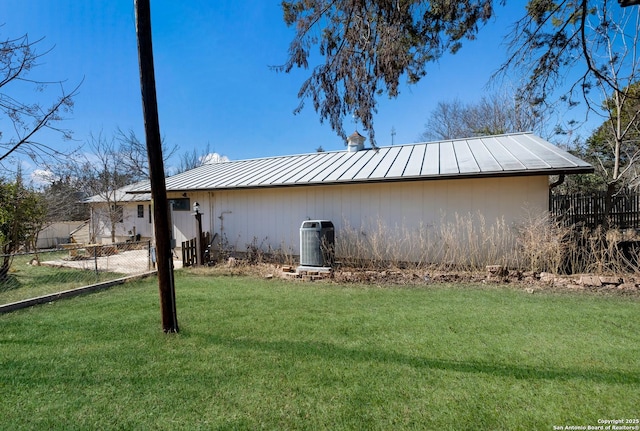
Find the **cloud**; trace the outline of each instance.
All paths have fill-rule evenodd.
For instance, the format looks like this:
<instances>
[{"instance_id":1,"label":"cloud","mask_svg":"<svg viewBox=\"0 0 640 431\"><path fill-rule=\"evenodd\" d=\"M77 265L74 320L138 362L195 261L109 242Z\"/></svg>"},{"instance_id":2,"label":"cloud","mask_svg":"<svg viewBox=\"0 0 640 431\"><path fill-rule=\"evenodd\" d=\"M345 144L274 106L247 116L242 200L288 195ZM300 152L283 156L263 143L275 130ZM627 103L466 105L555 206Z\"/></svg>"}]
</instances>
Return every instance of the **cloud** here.
<instances>
[{"instance_id":1,"label":"cloud","mask_svg":"<svg viewBox=\"0 0 640 431\"><path fill-rule=\"evenodd\" d=\"M215 153L210 153L204 156L201 156L199 159L202 165L206 165L225 162L229 161L229 158L227 157L214 152Z\"/></svg>"},{"instance_id":2,"label":"cloud","mask_svg":"<svg viewBox=\"0 0 640 431\"><path fill-rule=\"evenodd\" d=\"M30 174L30 178L33 183L37 185L45 185L49 184L54 181L56 177L51 171L40 169L34 169Z\"/></svg>"}]
</instances>

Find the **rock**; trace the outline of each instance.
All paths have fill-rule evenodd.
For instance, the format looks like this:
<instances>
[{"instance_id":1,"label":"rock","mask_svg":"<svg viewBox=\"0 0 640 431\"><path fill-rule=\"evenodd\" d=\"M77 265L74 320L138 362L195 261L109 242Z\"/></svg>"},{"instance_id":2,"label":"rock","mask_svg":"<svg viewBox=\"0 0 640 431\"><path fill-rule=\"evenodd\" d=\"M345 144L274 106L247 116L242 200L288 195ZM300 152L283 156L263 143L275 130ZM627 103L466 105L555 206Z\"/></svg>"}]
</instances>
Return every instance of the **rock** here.
<instances>
[{"instance_id":1,"label":"rock","mask_svg":"<svg viewBox=\"0 0 640 431\"><path fill-rule=\"evenodd\" d=\"M539 274L539 280L544 283L554 283L556 278L556 277L554 274L545 272L543 272Z\"/></svg>"},{"instance_id":2,"label":"rock","mask_svg":"<svg viewBox=\"0 0 640 431\"><path fill-rule=\"evenodd\" d=\"M489 276L498 277L502 276L507 275L508 271L501 265L487 265L486 268L487 273Z\"/></svg>"},{"instance_id":3,"label":"rock","mask_svg":"<svg viewBox=\"0 0 640 431\"><path fill-rule=\"evenodd\" d=\"M601 280L600 282L600 277L591 275L581 275L578 281L578 284L582 286L599 287L603 286Z\"/></svg>"},{"instance_id":4,"label":"rock","mask_svg":"<svg viewBox=\"0 0 640 431\"><path fill-rule=\"evenodd\" d=\"M563 287L561 286L566 286L572 283L572 280L567 278L561 277L555 277L553 281L553 284L556 286Z\"/></svg>"},{"instance_id":5,"label":"rock","mask_svg":"<svg viewBox=\"0 0 640 431\"><path fill-rule=\"evenodd\" d=\"M599 278L600 282L604 285L619 285L623 283L623 282L622 278L614 276L600 276Z\"/></svg>"}]
</instances>

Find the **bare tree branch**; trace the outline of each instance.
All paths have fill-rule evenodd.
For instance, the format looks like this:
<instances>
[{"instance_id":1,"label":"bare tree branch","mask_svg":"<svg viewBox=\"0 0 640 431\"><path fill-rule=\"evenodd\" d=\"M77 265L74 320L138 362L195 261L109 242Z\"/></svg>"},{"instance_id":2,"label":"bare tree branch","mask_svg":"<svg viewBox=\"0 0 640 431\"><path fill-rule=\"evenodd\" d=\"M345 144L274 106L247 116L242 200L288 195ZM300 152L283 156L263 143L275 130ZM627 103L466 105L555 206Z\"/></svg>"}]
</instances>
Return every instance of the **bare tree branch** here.
<instances>
[{"instance_id":1,"label":"bare tree branch","mask_svg":"<svg viewBox=\"0 0 640 431\"><path fill-rule=\"evenodd\" d=\"M493 0L426 1L418 0L389 0L373 1L351 0L292 0L282 2L285 23L296 28L296 33L290 44L288 58L284 65L273 68L278 71L289 72L294 68L308 68L312 47L316 46L324 61L312 68L311 75L303 83L298 93L300 103L294 112L303 110L305 100L310 99L322 122L328 120L333 130L346 141L343 119L348 116L355 116L368 132L371 144L375 146L375 134L372 117L377 108L377 97L386 93L390 98L398 95L401 77L405 77L408 83L416 83L426 75L426 64L438 59L447 51L454 53L458 50L463 39L473 39L480 25L484 24L493 14Z\"/></svg>"},{"instance_id":2,"label":"bare tree branch","mask_svg":"<svg viewBox=\"0 0 640 431\"><path fill-rule=\"evenodd\" d=\"M69 93L64 92L63 81L45 81L30 79L27 74L38 65L37 61L46 54L50 53L51 49L41 54L35 50L43 39L32 42L25 35L19 38L6 40L0 43L0 126L5 129L0 131L0 163L7 160L10 156L19 153L25 154L34 159L40 156L52 156L63 154L52 146L35 140L36 135L45 128L61 134L64 139L70 139L71 135L70 131L59 128L54 125L63 119L62 113L71 111L73 107L73 98L77 93L81 83ZM44 107L40 102L32 103L17 100L7 93L6 88L12 84L26 83L34 86L34 90L39 91L52 85L60 86L61 95L48 107ZM12 130L8 130L6 126L10 126Z\"/></svg>"}]
</instances>

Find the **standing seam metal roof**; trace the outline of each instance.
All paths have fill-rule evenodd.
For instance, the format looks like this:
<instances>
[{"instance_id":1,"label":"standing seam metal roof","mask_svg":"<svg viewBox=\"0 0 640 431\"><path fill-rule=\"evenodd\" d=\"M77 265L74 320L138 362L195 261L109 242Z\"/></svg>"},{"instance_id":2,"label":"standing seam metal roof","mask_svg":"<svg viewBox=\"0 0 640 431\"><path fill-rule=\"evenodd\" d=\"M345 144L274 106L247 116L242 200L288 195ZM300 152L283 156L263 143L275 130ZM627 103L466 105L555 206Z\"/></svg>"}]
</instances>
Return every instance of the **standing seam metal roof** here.
<instances>
[{"instance_id":1,"label":"standing seam metal roof","mask_svg":"<svg viewBox=\"0 0 640 431\"><path fill-rule=\"evenodd\" d=\"M591 165L531 133L511 134L368 149L355 152L338 151L223 162L201 166L166 179L167 191L205 190L371 182L421 180L482 176L507 176L594 172ZM132 192L149 192L148 184L132 188Z\"/></svg>"}]
</instances>

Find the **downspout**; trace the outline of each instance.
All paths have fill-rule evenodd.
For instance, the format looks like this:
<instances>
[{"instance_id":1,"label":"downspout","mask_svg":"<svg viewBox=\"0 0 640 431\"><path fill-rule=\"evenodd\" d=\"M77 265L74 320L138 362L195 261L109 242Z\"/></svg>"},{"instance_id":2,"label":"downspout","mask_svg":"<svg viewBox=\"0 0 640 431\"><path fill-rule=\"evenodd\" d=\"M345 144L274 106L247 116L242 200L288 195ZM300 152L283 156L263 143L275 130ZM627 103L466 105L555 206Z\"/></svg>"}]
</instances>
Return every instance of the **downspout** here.
<instances>
[{"instance_id":1,"label":"downspout","mask_svg":"<svg viewBox=\"0 0 640 431\"><path fill-rule=\"evenodd\" d=\"M551 190L556 187L564 183L565 179L565 174L563 173L562 172L559 176L558 180L554 182L549 185L549 189Z\"/></svg>"},{"instance_id":2,"label":"downspout","mask_svg":"<svg viewBox=\"0 0 640 431\"><path fill-rule=\"evenodd\" d=\"M557 187L564 183L565 179L565 173L560 173L559 176L558 180L554 182L549 185L549 201L548 210L551 211L552 209L552 190Z\"/></svg>"}]
</instances>

